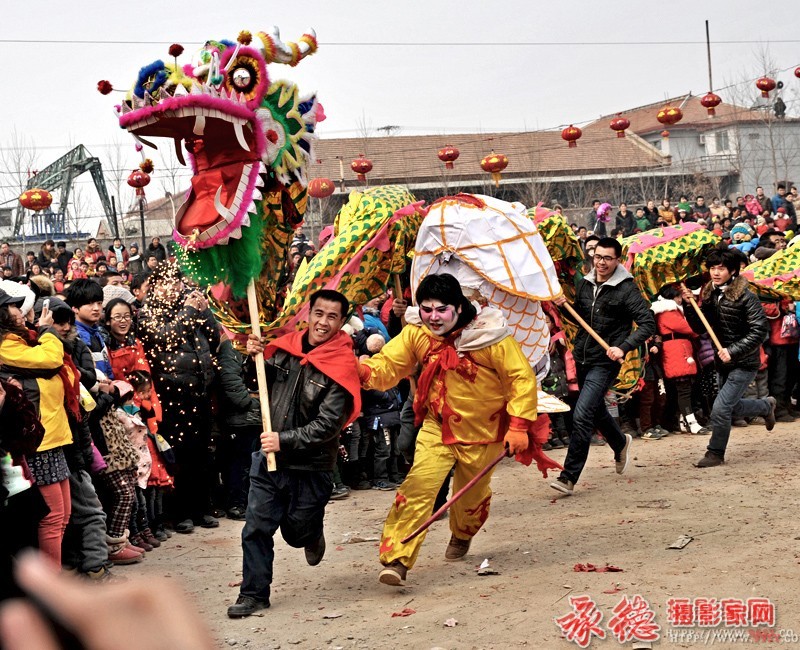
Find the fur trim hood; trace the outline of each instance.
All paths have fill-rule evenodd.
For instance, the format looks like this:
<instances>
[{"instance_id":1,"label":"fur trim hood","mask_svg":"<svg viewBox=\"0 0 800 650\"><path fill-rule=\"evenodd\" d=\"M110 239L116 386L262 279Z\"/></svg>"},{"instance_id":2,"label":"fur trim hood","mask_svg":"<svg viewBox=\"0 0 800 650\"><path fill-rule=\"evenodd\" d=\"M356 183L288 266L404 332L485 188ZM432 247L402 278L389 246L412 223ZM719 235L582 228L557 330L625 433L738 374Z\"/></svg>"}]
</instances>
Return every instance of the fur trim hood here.
<instances>
[{"instance_id":1,"label":"fur trim hood","mask_svg":"<svg viewBox=\"0 0 800 650\"><path fill-rule=\"evenodd\" d=\"M748 280L744 276L738 275L723 290L724 297L733 302L734 302L740 298L748 288L749 284ZM713 283L709 281L703 288L701 295L702 300L706 300L710 297L713 290Z\"/></svg>"}]
</instances>

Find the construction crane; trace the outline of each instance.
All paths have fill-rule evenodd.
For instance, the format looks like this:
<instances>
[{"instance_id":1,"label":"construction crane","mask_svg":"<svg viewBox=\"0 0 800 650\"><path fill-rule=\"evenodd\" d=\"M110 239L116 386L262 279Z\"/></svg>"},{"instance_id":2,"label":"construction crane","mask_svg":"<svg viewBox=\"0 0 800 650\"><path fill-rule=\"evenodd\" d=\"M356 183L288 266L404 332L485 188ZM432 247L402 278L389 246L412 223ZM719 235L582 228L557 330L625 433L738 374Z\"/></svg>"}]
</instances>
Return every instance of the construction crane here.
<instances>
[{"instance_id":1,"label":"construction crane","mask_svg":"<svg viewBox=\"0 0 800 650\"><path fill-rule=\"evenodd\" d=\"M73 183L77 177L87 171L91 174L108 222L112 226L114 234L118 237L118 228L115 212L104 179L100 160L89 153L83 145L79 145L66 154L30 178L25 189L40 188L52 192L57 190L60 194L59 210L44 216L49 222L51 232L39 233L49 235L66 234L65 221L64 217ZM24 213L23 209L18 209L14 225L14 237L21 235Z\"/></svg>"}]
</instances>

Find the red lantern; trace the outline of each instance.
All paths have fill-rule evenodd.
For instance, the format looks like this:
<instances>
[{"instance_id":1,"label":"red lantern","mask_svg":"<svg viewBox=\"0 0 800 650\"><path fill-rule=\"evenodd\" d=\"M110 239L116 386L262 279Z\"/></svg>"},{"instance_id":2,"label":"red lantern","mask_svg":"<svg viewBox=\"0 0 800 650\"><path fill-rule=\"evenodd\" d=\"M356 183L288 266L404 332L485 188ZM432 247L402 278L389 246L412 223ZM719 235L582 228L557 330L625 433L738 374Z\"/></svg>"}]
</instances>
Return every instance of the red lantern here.
<instances>
[{"instance_id":1,"label":"red lantern","mask_svg":"<svg viewBox=\"0 0 800 650\"><path fill-rule=\"evenodd\" d=\"M800 67L797 67L794 71L794 73L795 77L800 78Z\"/></svg>"},{"instance_id":2,"label":"red lantern","mask_svg":"<svg viewBox=\"0 0 800 650\"><path fill-rule=\"evenodd\" d=\"M719 96L712 92L709 92L701 98L700 103L707 109L709 117L715 116L715 107L719 105L723 101Z\"/></svg>"},{"instance_id":3,"label":"red lantern","mask_svg":"<svg viewBox=\"0 0 800 650\"><path fill-rule=\"evenodd\" d=\"M366 181L366 174L372 170L373 166L372 161L364 156L364 154L359 154L359 157L351 161L351 168L357 175L358 180L362 181Z\"/></svg>"},{"instance_id":4,"label":"red lantern","mask_svg":"<svg viewBox=\"0 0 800 650\"><path fill-rule=\"evenodd\" d=\"M127 184L132 187L136 188L136 196L144 196L144 187L150 183L150 175L139 169L138 169L133 171L132 171L127 180Z\"/></svg>"},{"instance_id":5,"label":"red lantern","mask_svg":"<svg viewBox=\"0 0 800 650\"><path fill-rule=\"evenodd\" d=\"M661 123L667 125L673 125L679 122L683 116L682 110L678 107L666 106L659 111L657 115L657 120Z\"/></svg>"},{"instance_id":6,"label":"red lantern","mask_svg":"<svg viewBox=\"0 0 800 650\"><path fill-rule=\"evenodd\" d=\"M493 151L481 160L480 165L484 171L492 174L492 178L496 186L498 188L501 177L501 173L507 166L509 162L507 157L503 154L497 154Z\"/></svg>"},{"instance_id":7,"label":"red lantern","mask_svg":"<svg viewBox=\"0 0 800 650\"><path fill-rule=\"evenodd\" d=\"M568 127L562 130L561 136L564 140L568 142L568 146L571 148L577 147L577 141L582 135L582 131L580 128L569 125Z\"/></svg>"},{"instance_id":8,"label":"red lantern","mask_svg":"<svg viewBox=\"0 0 800 650\"><path fill-rule=\"evenodd\" d=\"M335 186L333 181L327 178L313 178L308 185L308 194L313 197L320 199L329 197L335 192Z\"/></svg>"},{"instance_id":9,"label":"red lantern","mask_svg":"<svg viewBox=\"0 0 800 650\"><path fill-rule=\"evenodd\" d=\"M457 148L450 145L444 145L446 146L438 150L438 158L445 163L445 169L454 169L454 162L460 156L460 152Z\"/></svg>"},{"instance_id":10,"label":"red lantern","mask_svg":"<svg viewBox=\"0 0 800 650\"><path fill-rule=\"evenodd\" d=\"M52 195L47 191L42 189L34 188L25 191L20 195L19 200L20 204L25 208L30 210L37 211L43 210L50 206L53 200Z\"/></svg>"},{"instance_id":11,"label":"red lantern","mask_svg":"<svg viewBox=\"0 0 800 650\"><path fill-rule=\"evenodd\" d=\"M670 132L666 129L661 132L661 137L665 139L669 138Z\"/></svg>"},{"instance_id":12,"label":"red lantern","mask_svg":"<svg viewBox=\"0 0 800 650\"><path fill-rule=\"evenodd\" d=\"M612 120L609 127L617 133L617 138L622 138L626 137L624 131L630 127L630 121L626 118L619 116Z\"/></svg>"},{"instance_id":13,"label":"red lantern","mask_svg":"<svg viewBox=\"0 0 800 650\"><path fill-rule=\"evenodd\" d=\"M756 86L761 90L762 98L768 98L771 90L775 89L776 85L776 81L766 76L759 78L756 82Z\"/></svg>"}]
</instances>

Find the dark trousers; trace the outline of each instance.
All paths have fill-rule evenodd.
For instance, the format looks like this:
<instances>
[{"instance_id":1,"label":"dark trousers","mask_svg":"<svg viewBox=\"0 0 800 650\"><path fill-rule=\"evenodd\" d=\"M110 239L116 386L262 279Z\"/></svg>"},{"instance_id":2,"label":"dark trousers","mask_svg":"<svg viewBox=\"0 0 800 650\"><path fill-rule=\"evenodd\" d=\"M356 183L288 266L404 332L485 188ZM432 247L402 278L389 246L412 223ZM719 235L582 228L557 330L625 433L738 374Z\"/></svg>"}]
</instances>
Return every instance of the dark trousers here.
<instances>
[{"instance_id":1,"label":"dark trousers","mask_svg":"<svg viewBox=\"0 0 800 650\"><path fill-rule=\"evenodd\" d=\"M222 467L225 490L225 507L229 509L235 507L245 508L247 504L249 488L249 473L252 460L252 455L260 446L259 440L260 430L256 427L238 427L231 430L231 434L225 445L224 461Z\"/></svg>"},{"instance_id":2,"label":"dark trousers","mask_svg":"<svg viewBox=\"0 0 800 650\"><path fill-rule=\"evenodd\" d=\"M785 415L791 408L791 397L798 378L798 344L789 345L772 345L770 348L768 372L769 376L769 394L776 398L778 406L778 415Z\"/></svg>"},{"instance_id":3,"label":"dark trousers","mask_svg":"<svg viewBox=\"0 0 800 650\"><path fill-rule=\"evenodd\" d=\"M259 451L253 453L250 477L250 487L245 525L242 532L243 564L243 579L240 593L264 601L269 601L274 557L274 534L280 528L281 534L288 545L299 549L317 541L323 532L323 522L325 507L331 495L333 484L332 472L321 472L279 469L274 472L268 472L263 454Z\"/></svg>"},{"instance_id":4,"label":"dark trousers","mask_svg":"<svg viewBox=\"0 0 800 650\"><path fill-rule=\"evenodd\" d=\"M660 424L666 396L661 394L659 388L659 381L657 380L646 380L640 392L640 401L639 410L640 428L643 433Z\"/></svg>"},{"instance_id":5,"label":"dark trousers","mask_svg":"<svg viewBox=\"0 0 800 650\"><path fill-rule=\"evenodd\" d=\"M719 390L712 411L710 424L712 429L712 434L707 449L720 456L724 456L730 434L733 419L768 415L771 406L764 398L754 399L743 399L744 394L756 375L756 371L752 371L735 368L729 371L718 372L718 380Z\"/></svg>"},{"instance_id":6,"label":"dark trousers","mask_svg":"<svg viewBox=\"0 0 800 650\"><path fill-rule=\"evenodd\" d=\"M176 461L175 474L175 521L179 522L188 519L199 520L211 510L210 484L209 480L210 468L209 437L198 431L195 435L187 436L181 441L173 444Z\"/></svg>"},{"instance_id":7,"label":"dark trousers","mask_svg":"<svg viewBox=\"0 0 800 650\"><path fill-rule=\"evenodd\" d=\"M573 482L577 483L587 460L590 446L591 437L596 428L602 434L616 455L623 449L626 440L616 421L610 414L605 402L605 395L613 385L619 372L619 365L610 366L604 365L586 366L578 363L577 371L580 390L573 414L573 428L567 455L561 477Z\"/></svg>"}]
</instances>

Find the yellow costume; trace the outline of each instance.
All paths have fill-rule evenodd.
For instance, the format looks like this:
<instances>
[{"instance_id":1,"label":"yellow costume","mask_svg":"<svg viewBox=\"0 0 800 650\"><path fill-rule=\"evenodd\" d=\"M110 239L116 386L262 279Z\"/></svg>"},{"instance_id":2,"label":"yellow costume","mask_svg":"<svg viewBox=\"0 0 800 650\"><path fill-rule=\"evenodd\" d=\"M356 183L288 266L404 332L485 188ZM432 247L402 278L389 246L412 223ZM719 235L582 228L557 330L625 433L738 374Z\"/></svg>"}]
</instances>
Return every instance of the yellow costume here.
<instances>
[{"instance_id":1,"label":"yellow costume","mask_svg":"<svg viewBox=\"0 0 800 650\"><path fill-rule=\"evenodd\" d=\"M501 314L494 309L485 309L464 329L444 338L435 335L423 325L409 324L376 355L362 363L362 386L366 389L386 390L413 373L417 364L432 371L426 383L421 380L414 411L426 410L417 441L413 466L397 493L383 530L379 558L385 566L399 560L407 569L413 566L424 538L424 533L405 544L400 542L431 515L436 495L449 471L455 465L453 491L457 491L502 451L504 436L509 428L525 429L536 417L536 378L521 348L509 331ZM462 540L470 540L489 517L491 472L451 507L450 525L453 535ZM430 384L426 395L421 392L425 383Z\"/></svg>"}]
</instances>

